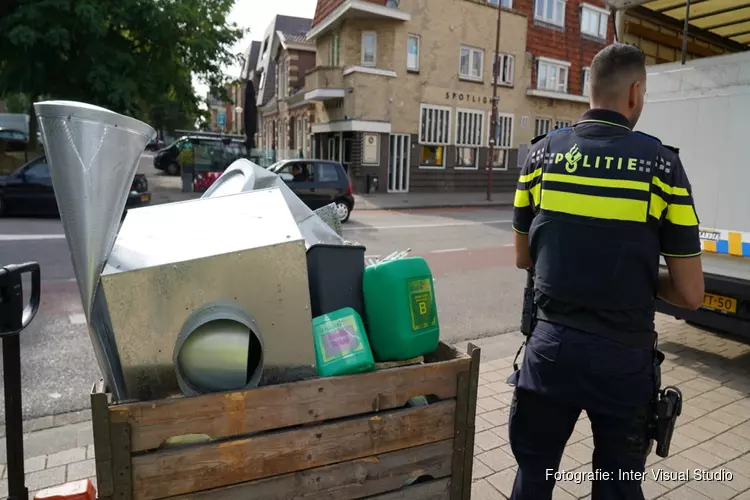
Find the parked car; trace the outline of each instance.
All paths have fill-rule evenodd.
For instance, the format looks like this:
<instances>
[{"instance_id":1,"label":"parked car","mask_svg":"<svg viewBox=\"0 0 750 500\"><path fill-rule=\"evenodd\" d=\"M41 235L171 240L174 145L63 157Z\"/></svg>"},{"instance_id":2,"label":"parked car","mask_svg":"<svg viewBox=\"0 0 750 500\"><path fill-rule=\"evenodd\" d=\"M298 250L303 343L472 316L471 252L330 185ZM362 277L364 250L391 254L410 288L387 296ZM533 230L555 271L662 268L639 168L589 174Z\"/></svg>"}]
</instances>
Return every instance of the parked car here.
<instances>
[{"instance_id":1,"label":"parked car","mask_svg":"<svg viewBox=\"0 0 750 500\"><path fill-rule=\"evenodd\" d=\"M335 202L337 214L342 222L348 221L354 206L354 201L352 185L342 164L337 162L325 160L293 159L278 162L267 169L280 176L300 199L310 208L314 210Z\"/></svg>"},{"instance_id":2,"label":"parked car","mask_svg":"<svg viewBox=\"0 0 750 500\"><path fill-rule=\"evenodd\" d=\"M166 146L163 140L159 138L156 138L148 143L145 148L146 151L157 151L162 149Z\"/></svg>"},{"instance_id":3,"label":"parked car","mask_svg":"<svg viewBox=\"0 0 750 500\"><path fill-rule=\"evenodd\" d=\"M158 151L154 157L153 164L156 169L164 171L170 175L179 175L181 171L181 163L188 161L194 161L196 171L204 171L223 172L235 159L248 157L245 143L236 139L201 136L185 136L179 139L169 146Z\"/></svg>"},{"instance_id":4,"label":"parked car","mask_svg":"<svg viewBox=\"0 0 750 500\"><path fill-rule=\"evenodd\" d=\"M0 141L6 142L6 152L18 152L27 150L29 139L28 134L19 130L8 128L0 128Z\"/></svg>"},{"instance_id":5,"label":"parked car","mask_svg":"<svg viewBox=\"0 0 750 500\"><path fill-rule=\"evenodd\" d=\"M39 156L20 167L11 174L0 178L0 216L7 214L47 216L55 216L59 213L49 169L45 156ZM148 191L148 183L144 174L136 174L129 193L125 210L149 204L151 200L151 195Z\"/></svg>"}]
</instances>

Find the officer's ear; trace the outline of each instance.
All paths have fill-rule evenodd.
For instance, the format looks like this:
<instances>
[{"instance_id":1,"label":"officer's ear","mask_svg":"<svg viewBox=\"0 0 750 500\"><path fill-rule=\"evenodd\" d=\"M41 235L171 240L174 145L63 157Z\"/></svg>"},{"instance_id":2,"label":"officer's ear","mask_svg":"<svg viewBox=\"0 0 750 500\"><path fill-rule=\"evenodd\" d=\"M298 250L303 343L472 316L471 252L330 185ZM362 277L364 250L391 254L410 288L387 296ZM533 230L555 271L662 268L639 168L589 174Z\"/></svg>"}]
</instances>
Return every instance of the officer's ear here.
<instances>
[{"instance_id":1,"label":"officer's ear","mask_svg":"<svg viewBox=\"0 0 750 500\"><path fill-rule=\"evenodd\" d=\"M641 95L642 85L640 81L636 79L630 86L629 91L629 108L633 109L638 107L640 103L641 99Z\"/></svg>"}]
</instances>

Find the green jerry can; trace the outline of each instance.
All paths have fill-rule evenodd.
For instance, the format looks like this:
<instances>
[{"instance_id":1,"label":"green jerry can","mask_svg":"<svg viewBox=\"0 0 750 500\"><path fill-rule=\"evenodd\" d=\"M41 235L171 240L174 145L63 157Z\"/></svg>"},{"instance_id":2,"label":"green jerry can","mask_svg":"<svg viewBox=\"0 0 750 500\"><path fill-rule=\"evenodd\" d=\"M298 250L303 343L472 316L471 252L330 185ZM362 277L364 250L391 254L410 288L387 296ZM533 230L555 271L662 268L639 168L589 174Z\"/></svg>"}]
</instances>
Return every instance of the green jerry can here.
<instances>
[{"instance_id":1,"label":"green jerry can","mask_svg":"<svg viewBox=\"0 0 750 500\"><path fill-rule=\"evenodd\" d=\"M370 343L377 362L395 361L413 358L432 352L437 348L439 340L439 326L432 275L429 266L423 257L408 257L371 265L366 268L363 277L363 292Z\"/></svg>"},{"instance_id":2,"label":"green jerry can","mask_svg":"<svg viewBox=\"0 0 750 500\"><path fill-rule=\"evenodd\" d=\"M352 308L347 307L314 318L312 323L315 346L317 369L318 374L323 377L346 375L374 371L375 367L374 359L360 315Z\"/></svg>"}]
</instances>

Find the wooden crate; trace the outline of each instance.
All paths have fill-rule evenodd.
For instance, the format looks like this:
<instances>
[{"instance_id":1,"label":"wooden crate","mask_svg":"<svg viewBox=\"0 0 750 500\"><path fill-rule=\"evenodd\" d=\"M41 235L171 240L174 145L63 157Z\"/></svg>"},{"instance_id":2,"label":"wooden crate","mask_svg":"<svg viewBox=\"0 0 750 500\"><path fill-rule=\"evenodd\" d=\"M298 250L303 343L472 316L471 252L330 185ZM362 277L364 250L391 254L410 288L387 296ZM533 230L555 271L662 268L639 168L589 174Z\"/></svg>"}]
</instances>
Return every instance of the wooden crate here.
<instances>
[{"instance_id":1,"label":"wooden crate","mask_svg":"<svg viewBox=\"0 0 750 500\"><path fill-rule=\"evenodd\" d=\"M236 392L142 402L111 404L100 384L93 389L91 399L99 500L152 500L165 498L227 500L325 499L334 500L377 499L470 500L480 350L470 344L467 356L442 343L436 352L426 357L424 363L385 369L365 374L317 379ZM206 435L212 440L173 447L163 445L168 438L188 435ZM420 395L434 395L440 400L422 407L406 407L407 400Z\"/></svg>"}]
</instances>

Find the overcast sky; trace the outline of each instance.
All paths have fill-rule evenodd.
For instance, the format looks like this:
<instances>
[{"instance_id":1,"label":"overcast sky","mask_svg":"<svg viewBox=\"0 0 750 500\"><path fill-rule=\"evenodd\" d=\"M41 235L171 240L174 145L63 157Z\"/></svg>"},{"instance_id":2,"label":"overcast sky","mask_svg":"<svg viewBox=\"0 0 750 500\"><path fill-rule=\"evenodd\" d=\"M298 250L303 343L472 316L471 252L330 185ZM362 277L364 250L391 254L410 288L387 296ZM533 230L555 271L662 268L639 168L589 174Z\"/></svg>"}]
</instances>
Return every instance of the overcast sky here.
<instances>
[{"instance_id":1,"label":"overcast sky","mask_svg":"<svg viewBox=\"0 0 750 500\"><path fill-rule=\"evenodd\" d=\"M234 7L229 16L228 20L237 24L242 27L250 29L250 33L233 48L233 53L243 53L251 40L261 40L266 29L276 14L312 18L315 12L316 0L236 0ZM239 76L241 66L225 69L228 76L235 77ZM206 86L195 82L195 86L199 95L205 96L208 90Z\"/></svg>"}]
</instances>

